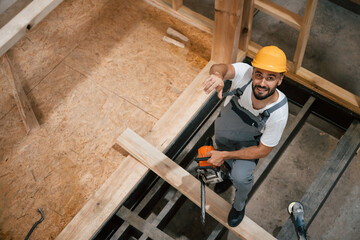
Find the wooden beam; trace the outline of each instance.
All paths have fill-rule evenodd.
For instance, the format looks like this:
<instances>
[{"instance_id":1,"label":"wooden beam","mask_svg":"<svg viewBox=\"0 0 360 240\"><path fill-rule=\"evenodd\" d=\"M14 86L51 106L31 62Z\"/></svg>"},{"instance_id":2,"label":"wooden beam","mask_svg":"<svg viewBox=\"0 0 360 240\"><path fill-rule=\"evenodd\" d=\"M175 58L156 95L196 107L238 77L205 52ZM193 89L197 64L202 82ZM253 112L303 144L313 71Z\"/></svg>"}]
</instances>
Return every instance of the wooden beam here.
<instances>
[{"instance_id":1,"label":"wooden beam","mask_svg":"<svg viewBox=\"0 0 360 240\"><path fill-rule=\"evenodd\" d=\"M0 30L0 57L6 52L19 40L34 26L38 23L54 9L64 0L34 0L28 5L18 14L4 26Z\"/></svg>"},{"instance_id":2,"label":"wooden beam","mask_svg":"<svg viewBox=\"0 0 360 240\"><path fill-rule=\"evenodd\" d=\"M297 41L297 45L294 56L293 60L294 64L294 68L293 71L297 73L298 69L302 66L302 63L304 56L309 36L312 23L315 13L318 0L307 0L307 2L305 12L303 19L303 24L302 22L300 33Z\"/></svg>"},{"instance_id":3,"label":"wooden beam","mask_svg":"<svg viewBox=\"0 0 360 240\"><path fill-rule=\"evenodd\" d=\"M117 140L117 143L145 165L182 193L193 202L199 206L201 205L200 194L200 181L178 165L144 139L128 128L120 136ZM206 209L208 214L209 214L222 224L227 227L235 234L243 239L260 239L264 240L269 239L276 239L270 234L246 216L244 218L240 225L234 228L227 225L227 217L231 207L229 203L210 189L211 188L206 187Z\"/></svg>"},{"instance_id":4,"label":"wooden beam","mask_svg":"<svg viewBox=\"0 0 360 240\"><path fill-rule=\"evenodd\" d=\"M348 129L338 143L335 149L314 180L303 197L300 202L304 205L305 226L308 228L315 217L321 208L352 159L360 145L360 123L358 120L354 120ZM286 240L297 239L297 235L293 223L291 219L289 219L278 234L278 240Z\"/></svg>"},{"instance_id":5,"label":"wooden beam","mask_svg":"<svg viewBox=\"0 0 360 240\"><path fill-rule=\"evenodd\" d=\"M288 60L287 64L290 71L286 72L286 76L287 76L292 80L313 91L334 102L360 116L360 97L344 89L321 77L312 72L309 71L302 67L295 73L291 71L292 62ZM249 57L253 58L261 47L261 46L251 41L250 41L248 53Z\"/></svg>"},{"instance_id":6,"label":"wooden beam","mask_svg":"<svg viewBox=\"0 0 360 240\"><path fill-rule=\"evenodd\" d=\"M122 207L117 214L117 216L121 218L127 222L138 230L150 237L150 238L160 240L174 240L170 236L160 230L140 217L135 213L124 207Z\"/></svg>"},{"instance_id":7,"label":"wooden beam","mask_svg":"<svg viewBox=\"0 0 360 240\"><path fill-rule=\"evenodd\" d=\"M118 167L100 188L83 207L71 221L62 231L56 239L80 240L92 238L105 223L111 217L140 182L149 170L130 155L120 162ZM209 99L211 95L206 95L203 90L202 83L208 76L209 69L215 63L210 61L162 117L154 126L150 132L146 135L146 139L157 147L160 151L164 151L187 125L205 102Z\"/></svg>"},{"instance_id":8,"label":"wooden beam","mask_svg":"<svg viewBox=\"0 0 360 240\"><path fill-rule=\"evenodd\" d=\"M176 11L181 7L183 6L183 0L172 0L172 8Z\"/></svg>"},{"instance_id":9,"label":"wooden beam","mask_svg":"<svg viewBox=\"0 0 360 240\"><path fill-rule=\"evenodd\" d=\"M269 0L255 0L255 8L256 8L265 13L281 21L298 30L300 30L302 23L302 17L299 15Z\"/></svg>"},{"instance_id":10,"label":"wooden beam","mask_svg":"<svg viewBox=\"0 0 360 240\"><path fill-rule=\"evenodd\" d=\"M215 0L215 25L214 29L212 49L211 56L211 60L220 63L232 63L236 61L237 51L239 43L239 39L240 35L242 14L243 10L244 0Z\"/></svg>"},{"instance_id":11,"label":"wooden beam","mask_svg":"<svg viewBox=\"0 0 360 240\"><path fill-rule=\"evenodd\" d=\"M254 12L254 0L245 0L244 3L242 18L241 23L241 28L240 35L239 44L238 48L243 51L247 53L248 46L250 39L251 35L253 18Z\"/></svg>"},{"instance_id":12,"label":"wooden beam","mask_svg":"<svg viewBox=\"0 0 360 240\"><path fill-rule=\"evenodd\" d=\"M13 95L20 114L22 120L25 126L27 132L28 134L31 130L39 128L39 124L29 102L21 84L21 83L13 69L12 64L6 53L4 56L0 57L0 62L2 71L4 75L8 80L11 86Z\"/></svg>"},{"instance_id":13,"label":"wooden beam","mask_svg":"<svg viewBox=\"0 0 360 240\"><path fill-rule=\"evenodd\" d=\"M203 31L210 33L212 33L213 29L213 21L202 15L193 11L190 9L184 6L182 6L176 11L165 0L145 0L145 1L154 6L166 12L175 17L188 24L196 27Z\"/></svg>"}]
</instances>

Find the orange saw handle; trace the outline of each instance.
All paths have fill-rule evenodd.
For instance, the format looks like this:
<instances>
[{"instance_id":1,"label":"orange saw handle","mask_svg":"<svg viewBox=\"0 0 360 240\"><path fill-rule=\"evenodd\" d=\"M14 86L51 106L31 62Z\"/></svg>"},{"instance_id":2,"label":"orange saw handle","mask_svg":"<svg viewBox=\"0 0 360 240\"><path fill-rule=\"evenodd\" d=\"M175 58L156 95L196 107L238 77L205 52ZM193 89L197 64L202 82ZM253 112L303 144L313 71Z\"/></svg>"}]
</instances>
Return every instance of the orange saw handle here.
<instances>
[{"instance_id":1,"label":"orange saw handle","mask_svg":"<svg viewBox=\"0 0 360 240\"><path fill-rule=\"evenodd\" d=\"M199 167L203 167L210 166L215 168L217 167L207 162L207 160L210 158L206 156L209 151L215 150L213 146L203 146L198 149L198 157Z\"/></svg>"}]
</instances>

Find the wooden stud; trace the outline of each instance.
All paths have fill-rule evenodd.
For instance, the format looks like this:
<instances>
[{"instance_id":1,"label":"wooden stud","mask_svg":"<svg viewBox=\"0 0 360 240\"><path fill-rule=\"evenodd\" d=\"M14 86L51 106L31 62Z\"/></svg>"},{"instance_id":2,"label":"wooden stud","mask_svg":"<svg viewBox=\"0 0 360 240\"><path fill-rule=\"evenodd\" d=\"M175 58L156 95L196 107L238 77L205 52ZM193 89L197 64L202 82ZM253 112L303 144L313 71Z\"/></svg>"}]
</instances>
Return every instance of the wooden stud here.
<instances>
[{"instance_id":1,"label":"wooden stud","mask_svg":"<svg viewBox=\"0 0 360 240\"><path fill-rule=\"evenodd\" d=\"M200 181L161 152L130 129L126 129L118 138L116 142L126 150L139 161L161 177L189 199L199 206L201 205L200 195L199 191L200 187ZM230 227L227 223L227 219L231 206L227 201L207 187L206 188L206 212L230 230L235 234L243 239L263 240L270 239L276 239L270 234L246 216L244 218L240 225L236 227Z\"/></svg>"},{"instance_id":2,"label":"wooden stud","mask_svg":"<svg viewBox=\"0 0 360 240\"><path fill-rule=\"evenodd\" d=\"M2 65L2 69L3 73L8 80L11 86L13 95L19 111L22 120L25 126L27 132L28 134L31 130L39 128L39 124L29 102L21 84L21 83L13 69L12 64L6 53L1 59L0 65Z\"/></svg>"},{"instance_id":3,"label":"wooden stud","mask_svg":"<svg viewBox=\"0 0 360 240\"><path fill-rule=\"evenodd\" d=\"M297 45L293 60L294 64L294 69L292 69L296 74L298 70L302 65L302 63L304 56L305 52L307 43L310 33L310 31L312 23L315 13L318 0L308 0L307 3L304 16L303 21L297 43Z\"/></svg>"},{"instance_id":4,"label":"wooden stud","mask_svg":"<svg viewBox=\"0 0 360 240\"><path fill-rule=\"evenodd\" d=\"M181 7L183 6L183 0L172 0L172 8L176 11Z\"/></svg>"},{"instance_id":5,"label":"wooden stud","mask_svg":"<svg viewBox=\"0 0 360 240\"><path fill-rule=\"evenodd\" d=\"M302 17L299 15L269 0L255 0L255 8L281 21L298 30L300 30L302 22Z\"/></svg>"},{"instance_id":6,"label":"wooden stud","mask_svg":"<svg viewBox=\"0 0 360 240\"><path fill-rule=\"evenodd\" d=\"M215 23L213 39L211 58L214 61L220 63L232 63L236 61L237 49L238 49L240 33L242 16L244 1L242 0L215 0Z\"/></svg>"},{"instance_id":7,"label":"wooden stud","mask_svg":"<svg viewBox=\"0 0 360 240\"><path fill-rule=\"evenodd\" d=\"M254 0L246 0L248 1L244 1L243 14L242 13L241 27L239 43L239 49L245 52L247 52L248 46L250 39L251 35L253 18L254 12Z\"/></svg>"}]
</instances>

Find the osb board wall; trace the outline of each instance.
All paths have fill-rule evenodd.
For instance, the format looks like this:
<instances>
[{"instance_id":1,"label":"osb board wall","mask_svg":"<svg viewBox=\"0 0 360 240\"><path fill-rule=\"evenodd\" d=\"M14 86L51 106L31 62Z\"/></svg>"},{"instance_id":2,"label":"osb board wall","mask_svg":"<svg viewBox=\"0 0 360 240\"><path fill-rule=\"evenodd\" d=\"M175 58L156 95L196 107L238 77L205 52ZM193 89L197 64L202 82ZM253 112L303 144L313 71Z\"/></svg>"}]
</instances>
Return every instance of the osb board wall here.
<instances>
[{"instance_id":1,"label":"osb board wall","mask_svg":"<svg viewBox=\"0 0 360 240\"><path fill-rule=\"evenodd\" d=\"M88 0L70 0L64 2L31 31L8 52L9 56L42 128L27 135L12 97L9 81L0 76L0 239L23 239L33 225L40 217L37 208L41 208L45 214L45 219L36 229L30 239L54 239L91 196L104 183L124 157L111 148L115 140L125 128L130 127L143 137L206 64L210 58L211 46L211 36L185 24L140 0L132 1L110 0L106 1ZM161 41L168 27L173 27L190 38L183 49Z\"/></svg>"}]
</instances>

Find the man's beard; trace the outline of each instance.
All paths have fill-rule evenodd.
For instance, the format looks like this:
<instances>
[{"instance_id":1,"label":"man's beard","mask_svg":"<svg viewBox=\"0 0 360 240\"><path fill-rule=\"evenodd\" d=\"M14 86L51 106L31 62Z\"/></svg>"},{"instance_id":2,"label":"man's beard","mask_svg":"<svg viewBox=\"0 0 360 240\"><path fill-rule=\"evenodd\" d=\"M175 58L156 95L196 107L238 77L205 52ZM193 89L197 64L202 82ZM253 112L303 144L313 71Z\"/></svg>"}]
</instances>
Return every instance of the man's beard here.
<instances>
[{"instance_id":1,"label":"man's beard","mask_svg":"<svg viewBox=\"0 0 360 240\"><path fill-rule=\"evenodd\" d=\"M256 85L252 87L253 93L256 99L259 100L263 100L273 95L275 91L277 86L279 85L277 83L276 86L274 88L270 90L270 88L266 87L261 87L260 85ZM264 89L268 92L266 93L268 94L262 95L257 94L255 90L256 88Z\"/></svg>"}]
</instances>

